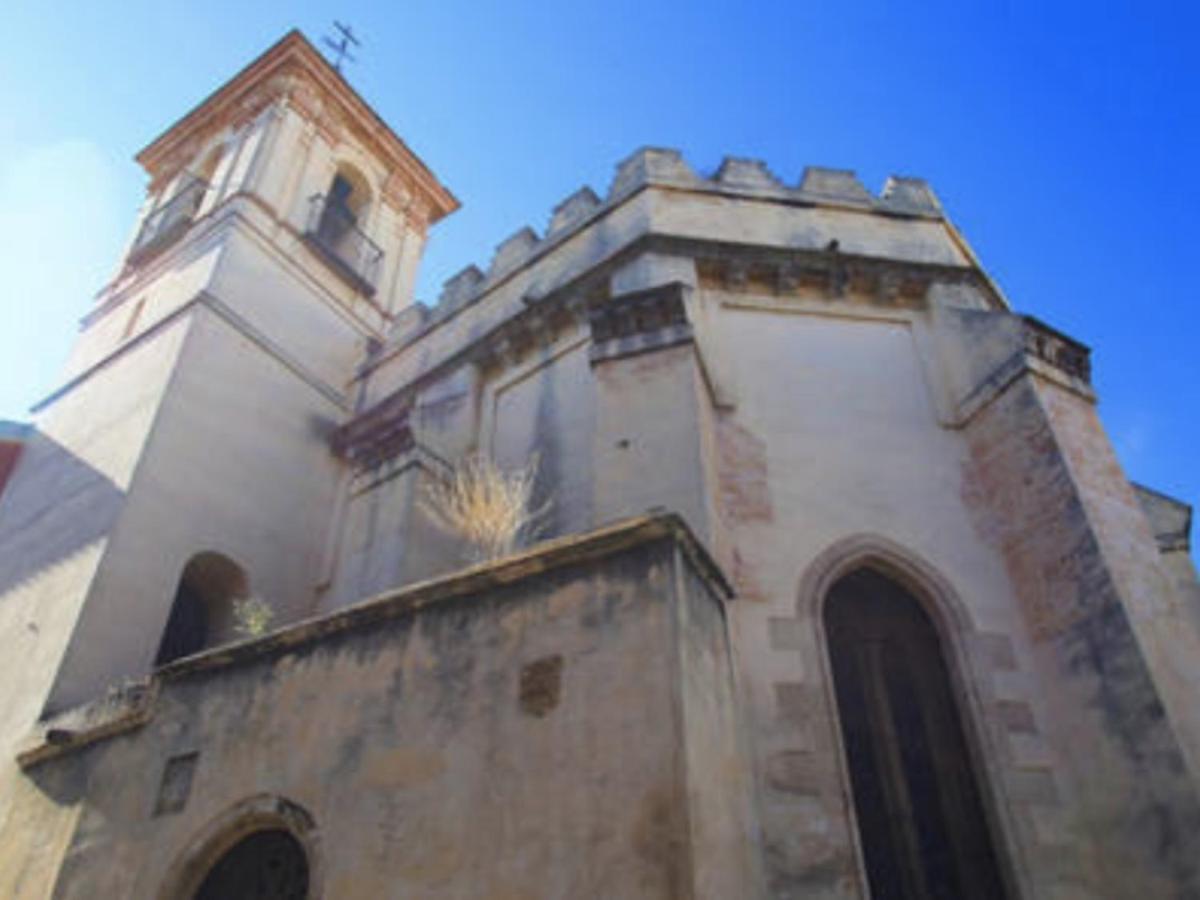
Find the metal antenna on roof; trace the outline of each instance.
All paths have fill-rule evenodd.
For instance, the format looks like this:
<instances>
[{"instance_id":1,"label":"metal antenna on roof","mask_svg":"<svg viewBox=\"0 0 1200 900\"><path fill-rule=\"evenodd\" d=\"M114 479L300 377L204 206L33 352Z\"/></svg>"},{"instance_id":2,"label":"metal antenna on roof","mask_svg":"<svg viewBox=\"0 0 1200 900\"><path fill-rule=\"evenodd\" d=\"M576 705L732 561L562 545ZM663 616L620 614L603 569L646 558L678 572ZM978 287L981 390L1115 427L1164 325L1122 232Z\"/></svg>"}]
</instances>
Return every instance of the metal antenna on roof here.
<instances>
[{"instance_id":1,"label":"metal antenna on roof","mask_svg":"<svg viewBox=\"0 0 1200 900\"><path fill-rule=\"evenodd\" d=\"M323 37L323 42L336 56L332 66L341 74L343 61L356 62L355 58L350 51L350 45L357 47L361 46L360 42L354 35L350 26L341 23L335 20L333 24L341 36L340 41L328 36Z\"/></svg>"}]
</instances>

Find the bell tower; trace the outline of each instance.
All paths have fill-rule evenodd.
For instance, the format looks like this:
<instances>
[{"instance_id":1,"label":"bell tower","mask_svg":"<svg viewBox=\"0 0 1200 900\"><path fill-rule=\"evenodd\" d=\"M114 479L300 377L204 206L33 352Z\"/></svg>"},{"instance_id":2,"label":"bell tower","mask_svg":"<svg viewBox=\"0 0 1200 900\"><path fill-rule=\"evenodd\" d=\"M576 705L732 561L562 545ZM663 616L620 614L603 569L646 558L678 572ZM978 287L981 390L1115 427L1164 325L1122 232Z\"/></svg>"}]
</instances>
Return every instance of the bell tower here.
<instances>
[{"instance_id":1,"label":"bell tower","mask_svg":"<svg viewBox=\"0 0 1200 900\"><path fill-rule=\"evenodd\" d=\"M368 348L382 339L395 315L412 301L413 285L428 226L458 207L452 194L299 32L292 31L156 139L136 157L149 176L148 196L114 275L86 316L59 387L36 407L35 427L0 501L0 636L11 651L0 664L0 680L12 685L0 710L0 738L7 747L41 715L77 705L172 658L171 647L201 648L229 633L231 600L254 595L272 606L277 625L309 615L321 588L324 554L343 476L327 437L354 410L353 377Z\"/></svg>"}]
</instances>

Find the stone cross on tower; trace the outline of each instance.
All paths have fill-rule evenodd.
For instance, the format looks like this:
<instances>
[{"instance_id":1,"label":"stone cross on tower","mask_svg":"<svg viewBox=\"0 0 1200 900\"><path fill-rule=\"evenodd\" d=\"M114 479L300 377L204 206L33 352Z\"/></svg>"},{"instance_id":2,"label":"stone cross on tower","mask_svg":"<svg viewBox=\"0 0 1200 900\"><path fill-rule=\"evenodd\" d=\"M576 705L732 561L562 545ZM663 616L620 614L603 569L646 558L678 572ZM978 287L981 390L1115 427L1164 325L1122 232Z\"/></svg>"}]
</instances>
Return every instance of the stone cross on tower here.
<instances>
[{"instance_id":1,"label":"stone cross on tower","mask_svg":"<svg viewBox=\"0 0 1200 900\"><path fill-rule=\"evenodd\" d=\"M361 46L360 41L353 35L352 28L335 20L334 26L341 36L340 41L327 36L323 38L323 42L336 55L332 65L337 72L342 73L342 64L344 60L355 62L356 60L349 50L350 45L357 47Z\"/></svg>"}]
</instances>

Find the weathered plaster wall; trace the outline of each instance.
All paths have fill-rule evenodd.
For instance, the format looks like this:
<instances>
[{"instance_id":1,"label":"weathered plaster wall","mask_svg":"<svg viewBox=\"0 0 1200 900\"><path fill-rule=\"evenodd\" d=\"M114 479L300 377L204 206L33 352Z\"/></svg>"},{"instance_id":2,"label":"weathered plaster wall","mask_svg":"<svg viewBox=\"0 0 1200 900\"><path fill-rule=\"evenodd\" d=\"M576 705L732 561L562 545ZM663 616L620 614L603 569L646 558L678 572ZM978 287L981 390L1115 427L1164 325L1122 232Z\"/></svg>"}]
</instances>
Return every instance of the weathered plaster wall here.
<instances>
[{"instance_id":1,"label":"weathered plaster wall","mask_svg":"<svg viewBox=\"0 0 1200 900\"><path fill-rule=\"evenodd\" d=\"M754 895L747 805L721 596L691 540L661 519L550 545L526 558L381 601L247 647L179 663L162 674L148 722L134 731L46 761L29 770L32 781L66 805L79 804L79 820L53 896L155 898L197 852L196 837L241 800L264 793L283 797L310 813L322 897L725 897ZM185 754L198 754L182 810L155 814L166 762ZM686 738L708 739L685 755Z\"/></svg>"},{"instance_id":2,"label":"weathered plaster wall","mask_svg":"<svg viewBox=\"0 0 1200 900\"><path fill-rule=\"evenodd\" d=\"M220 241L207 239L190 244L178 253L156 259L150 263L144 279L129 286L128 292L101 304L83 319L81 333L64 368L60 384L68 383L109 358L159 325L197 295L210 282L220 257Z\"/></svg>"},{"instance_id":3,"label":"weathered plaster wall","mask_svg":"<svg viewBox=\"0 0 1200 900\"><path fill-rule=\"evenodd\" d=\"M576 461L593 459L597 422L596 386L589 362L587 337L577 333L532 355L527 364L492 381L486 396L488 415L482 426L486 434L480 445L504 468L518 468L536 457L538 470L534 499L535 507L547 506L538 533L546 537L582 532L607 519L596 515L595 473L591 465L577 465Z\"/></svg>"},{"instance_id":4,"label":"weathered plaster wall","mask_svg":"<svg viewBox=\"0 0 1200 900\"><path fill-rule=\"evenodd\" d=\"M183 343L185 328L182 322L168 329L159 341L136 347L117 365L103 369L43 410L35 421L10 484L0 498L0 645L6 649L0 657L0 816L0 896L45 897L53 865L72 816L44 800L15 769L15 747L37 722L102 558L127 511L127 495L141 459L143 445L160 411L169 373Z\"/></svg>"},{"instance_id":5,"label":"weathered plaster wall","mask_svg":"<svg viewBox=\"0 0 1200 900\"><path fill-rule=\"evenodd\" d=\"M1170 570L1165 566L1148 517L1123 472L1099 420L1094 405L1053 383L1044 386L1040 393L1107 571L1137 640L1137 648L1152 679L1194 783L1200 778L1200 706L1195 702L1200 693L1200 637L1175 590ZM1193 802L1200 803L1200 791Z\"/></svg>"},{"instance_id":6,"label":"weathered plaster wall","mask_svg":"<svg viewBox=\"0 0 1200 900\"><path fill-rule=\"evenodd\" d=\"M761 800L763 851L773 897L847 896L859 890L847 775L843 772L819 621L821 596L802 594L801 585L830 548L869 534L943 578L963 606L957 619L944 609L941 617L956 624L946 636L946 654L963 674L964 715L976 733L981 765L995 811L997 841L1017 855L1014 878L1026 886L1050 877L1024 859L1038 844L1026 807L1031 779L1046 778L1047 750L1038 734L1022 734L1013 748L1002 711L1015 708L1031 721L1041 717L1027 649L1001 556L979 540L960 487L967 451L959 435L940 426L933 390L940 362L913 333L932 326L922 315L846 302L840 308L709 289L702 298L712 319L709 335L736 386L737 405L714 414L718 482L717 515L729 549L723 556L743 602L734 607L734 645L753 731ZM947 602L928 584L918 589L932 605Z\"/></svg>"},{"instance_id":7,"label":"weathered plaster wall","mask_svg":"<svg viewBox=\"0 0 1200 900\"><path fill-rule=\"evenodd\" d=\"M49 704L57 710L90 698L124 677L139 677L150 670L184 565L196 553L215 550L235 561L249 576L250 590L270 603L282 623L312 613L324 545L339 478L339 466L329 452L327 434L341 411L322 394L221 317L200 304L189 315L188 339L171 375L170 390L145 449L119 530L113 535Z\"/></svg>"},{"instance_id":8,"label":"weathered plaster wall","mask_svg":"<svg viewBox=\"0 0 1200 900\"><path fill-rule=\"evenodd\" d=\"M418 445L378 469L356 475L350 482L350 495L342 501L346 509L331 522L335 546L330 587L320 598L319 609L325 613L395 588L460 569L470 562L465 546L427 513L427 487L431 478L443 476L446 464Z\"/></svg>"},{"instance_id":9,"label":"weathered plaster wall","mask_svg":"<svg viewBox=\"0 0 1200 900\"><path fill-rule=\"evenodd\" d=\"M1058 859L1060 879L1078 894L1128 897L1185 895L1197 889L1196 838L1200 814L1195 785L1188 772L1186 736L1164 708L1164 690L1173 686L1159 677L1155 656L1163 651L1141 639L1139 620L1169 597L1145 550L1151 539L1145 519L1131 514L1135 504L1087 401L1032 376L1023 376L984 408L965 429L971 454L964 481L980 538L1002 552L1026 631L1032 639L1039 691L1049 713L1040 726L1061 761L1056 770L1060 840L1067 844Z\"/></svg>"},{"instance_id":10,"label":"weathered plaster wall","mask_svg":"<svg viewBox=\"0 0 1200 900\"><path fill-rule=\"evenodd\" d=\"M283 249L265 240L256 215L230 230L224 245L220 264L206 290L230 308L276 349L339 395L347 394L356 367L365 354L367 340L374 328L361 300L355 303L352 292L325 270L297 264L296 260L305 261L308 252L287 236L277 237Z\"/></svg>"},{"instance_id":11,"label":"weathered plaster wall","mask_svg":"<svg viewBox=\"0 0 1200 900\"><path fill-rule=\"evenodd\" d=\"M690 343L657 351L605 360L596 364L596 448L593 456L596 517L602 522L659 508L679 513L707 541L710 529L701 440L699 404L708 401L703 396L694 349Z\"/></svg>"},{"instance_id":12,"label":"weathered plaster wall","mask_svg":"<svg viewBox=\"0 0 1200 900\"><path fill-rule=\"evenodd\" d=\"M676 570L679 614L674 622L679 653L680 705L684 766L686 771L690 836L695 877L695 896L728 897L758 897L763 890L760 856L757 851L760 837L748 737L736 685L737 674L731 663L731 644L723 607L708 601L707 588L693 569L679 565Z\"/></svg>"}]
</instances>

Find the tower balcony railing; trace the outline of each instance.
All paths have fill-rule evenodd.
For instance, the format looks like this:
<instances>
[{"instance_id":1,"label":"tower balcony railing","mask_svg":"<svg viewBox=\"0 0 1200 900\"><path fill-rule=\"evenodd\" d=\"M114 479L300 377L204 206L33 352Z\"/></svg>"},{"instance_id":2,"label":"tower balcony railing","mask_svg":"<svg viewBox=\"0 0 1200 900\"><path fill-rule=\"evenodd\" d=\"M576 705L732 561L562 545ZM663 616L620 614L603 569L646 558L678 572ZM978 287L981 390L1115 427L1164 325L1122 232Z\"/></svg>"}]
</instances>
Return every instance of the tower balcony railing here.
<instances>
[{"instance_id":1,"label":"tower balcony railing","mask_svg":"<svg viewBox=\"0 0 1200 900\"><path fill-rule=\"evenodd\" d=\"M136 237L128 256L130 263L141 262L159 252L179 239L195 218L209 187L208 183L202 179L193 177L168 201L147 215Z\"/></svg>"},{"instance_id":2,"label":"tower balcony railing","mask_svg":"<svg viewBox=\"0 0 1200 900\"><path fill-rule=\"evenodd\" d=\"M375 292L384 252L358 227L356 216L349 208L322 195L315 195L310 198L309 219L305 237L313 248L324 258L326 262L363 294L371 297Z\"/></svg>"}]
</instances>

